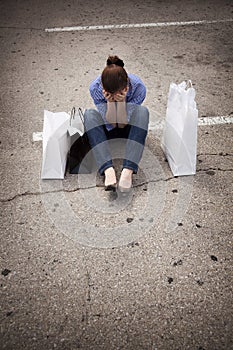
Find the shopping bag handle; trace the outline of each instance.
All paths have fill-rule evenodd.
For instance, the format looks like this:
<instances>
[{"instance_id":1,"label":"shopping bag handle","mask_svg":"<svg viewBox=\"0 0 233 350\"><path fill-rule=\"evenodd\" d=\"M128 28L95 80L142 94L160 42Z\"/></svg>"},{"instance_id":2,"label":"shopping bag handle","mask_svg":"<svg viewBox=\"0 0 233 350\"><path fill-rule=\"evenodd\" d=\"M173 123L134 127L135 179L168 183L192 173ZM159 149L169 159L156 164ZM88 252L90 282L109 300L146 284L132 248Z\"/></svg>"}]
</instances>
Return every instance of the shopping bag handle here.
<instances>
[{"instance_id":1,"label":"shopping bag handle","mask_svg":"<svg viewBox=\"0 0 233 350\"><path fill-rule=\"evenodd\" d=\"M79 106L78 111L79 115L81 120L84 126L84 115L82 110Z\"/></svg>"},{"instance_id":2,"label":"shopping bag handle","mask_svg":"<svg viewBox=\"0 0 233 350\"><path fill-rule=\"evenodd\" d=\"M75 117L76 112L76 108L74 106L71 111L70 122L70 127L71 125L72 118L73 120ZM79 106L78 111L78 113L81 120L84 126L84 115L82 110Z\"/></svg>"},{"instance_id":3,"label":"shopping bag handle","mask_svg":"<svg viewBox=\"0 0 233 350\"><path fill-rule=\"evenodd\" d=\"M71 122L73 118L74 120L76 110L74 106L71 111L70 118L70 125L71 127Z\"/></svg>"},{"instance_id":4,"label":"shopping bag handle","mask_svg":"<svg viewBox=\"0 0 233 350\"><path fill-rule=\"evenodd\" d=\"M190 81L189 79L186 86L187 90L188 88L192 88L193 87L191 79Z\"/></svg>"}]
</instances>

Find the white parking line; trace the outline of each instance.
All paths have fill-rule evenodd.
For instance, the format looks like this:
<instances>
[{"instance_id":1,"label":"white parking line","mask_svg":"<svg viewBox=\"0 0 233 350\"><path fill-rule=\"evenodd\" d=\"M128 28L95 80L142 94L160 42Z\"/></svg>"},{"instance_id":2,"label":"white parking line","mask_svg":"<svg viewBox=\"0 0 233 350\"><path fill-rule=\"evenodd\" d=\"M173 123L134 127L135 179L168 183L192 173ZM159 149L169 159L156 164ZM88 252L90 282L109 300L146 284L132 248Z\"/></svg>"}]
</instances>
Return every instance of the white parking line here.
<instances>
[{"instance_id":1,"label":"white parking line","mask_svg":"<svg viewBox=\"0 0 233 350\"><path fill-rule=\"evenodd\" d=\"M43 139L43 132L33 132L32 137L33 142L42 141Z\"/></svg>"},{"instance_id":2,"label":"white parking line","mask_svg":"<svg viewBox=\"0 0 233 350\"><path fill-rule=\"evenodd\" d=\"M215 117L199 117L198 120L198 126L205 126L218 125L229 124L233 124L233 116L217 116ZM149 129L150 131L157 130L161 130L164 128L165 120L160 120L158 121L152 121L149 125Z\"/></svg>"},{"instance_id":3,"label":"white parking line","mask_svg":"<svg viewBox=\"0 0 233 350\"><path fill-rule=\"evenodd\" d=\"M215 117L202 117L198 118L198 124L199 126L210 125L230 124L233 123L233 116L219 116Z\"/></svg>"},{"instance_id":4,"label":"white parking line","mask_svg":"<svg viewBox=\"0 0 233 350\"><path fill-rule=\"evenodd\" d=\"M57 32L78 31L85 31L98 30L119 29L140 28L159 27L180 26L194 25L207 24L224 23L228 22L232 22L233 20L231 17L230 19L214 20L206 20L194 21L172 22L160 22L150 23L128 24L124 24L106 25L84 26L61 27L50 28L46 28L44 32Z\"/></svg>"},{"instance_id":5,"label":"white parking line","mask_svg":"<svg viewBox=\"0 0 233 350\"><path fill-rule=\"evenodd\" d=\"M229 116L219 116L217 117L202 117L198 118L198 126L221 125L224 124L233 124L233 117ZM149 125L149 129L150 131L157 130L162 130L164 127L164 121L157 121L159 122L152 123ZM32 138L33 142L42 141L43 139L43 133L41 132L33 132Z\"/></svg>"}]
</instances>

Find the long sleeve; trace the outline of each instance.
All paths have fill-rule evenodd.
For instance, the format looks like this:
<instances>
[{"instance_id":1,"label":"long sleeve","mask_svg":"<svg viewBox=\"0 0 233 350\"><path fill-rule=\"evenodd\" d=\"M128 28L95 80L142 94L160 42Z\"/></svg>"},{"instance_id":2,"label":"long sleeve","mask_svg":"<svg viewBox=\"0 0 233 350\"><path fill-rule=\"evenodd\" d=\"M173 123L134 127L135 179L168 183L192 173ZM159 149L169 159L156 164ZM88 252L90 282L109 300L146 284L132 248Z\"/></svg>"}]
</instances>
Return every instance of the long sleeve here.
<instances>
[{"instance_id":1,"label":"long sleeve","mask_svg":"<svg viewBox=\"0 0 233 350\"><path fill-rule=\"evenodd\" d=\"M139 77L135 76L136 75L129 74L129 75L130 82L129 89L127 96L127 102L135 104L140 105L142 104L146 96L146 88L145 86Z\"/></svg>"}]
</instances>

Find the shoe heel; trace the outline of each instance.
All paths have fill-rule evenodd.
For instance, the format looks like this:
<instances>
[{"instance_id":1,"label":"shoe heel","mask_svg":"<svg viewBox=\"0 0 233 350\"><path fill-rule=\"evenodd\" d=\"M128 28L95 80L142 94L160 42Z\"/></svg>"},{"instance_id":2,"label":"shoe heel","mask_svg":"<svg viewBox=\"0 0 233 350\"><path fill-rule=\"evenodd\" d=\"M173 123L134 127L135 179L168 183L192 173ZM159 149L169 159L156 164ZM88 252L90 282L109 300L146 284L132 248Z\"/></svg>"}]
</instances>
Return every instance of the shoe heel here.
<instances>
[{"instance_id":1,"label":"shoe heel","mask_svg":"<svg viewBox=\"0 0 233 350\"><path fill-rule=\"evenodd\" d=\"M133 187L127 188L120 186L118 186L118 189L120 193L127 193L131 192L132 188Z\"/></svg>"},{"instance_id":2,"label":"shoe heel","mask_svg":"<svg viewBox=\"0 0 233 350\"><path fill-rule=\"evenodd\" d=\"M117 186L117 184L111 184L106 186L105 187L105 191L111 191L116 192Z\"/></svg>"}]
</instances>

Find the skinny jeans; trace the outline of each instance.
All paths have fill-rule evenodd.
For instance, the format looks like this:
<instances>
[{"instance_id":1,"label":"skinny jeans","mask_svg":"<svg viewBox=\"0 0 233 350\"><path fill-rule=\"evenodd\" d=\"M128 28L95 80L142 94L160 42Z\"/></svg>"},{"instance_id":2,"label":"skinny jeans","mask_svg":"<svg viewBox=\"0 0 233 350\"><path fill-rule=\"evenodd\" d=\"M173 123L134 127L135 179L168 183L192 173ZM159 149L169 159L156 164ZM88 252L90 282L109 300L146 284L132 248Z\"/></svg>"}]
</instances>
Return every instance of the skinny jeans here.
<instances>
[{"instance_id":1,"label":"skinny jeans","mask_svg":"<svg viewBox=\"0 0 233 350\"><path fill-rule=\"evenodd\" d=\"M97 110L93 109L86 110L84 116L84 124L87 134L100 175L103 175L106 169L113 166L110 143L109 140L118 139L121 144L125 138L125 146L123 158L123 168L131 169L136 174L138 170L138 165L142 156L146 138L148 132L149 116L149 112L147 108L138 104L134 110L127 125L123 128L118 128L118 126L108 131L101 115Z\"/></svg>"}]
</instances>

